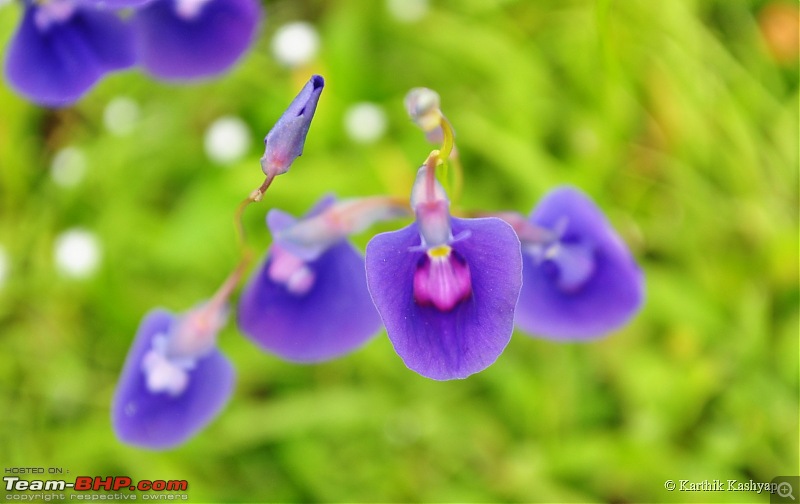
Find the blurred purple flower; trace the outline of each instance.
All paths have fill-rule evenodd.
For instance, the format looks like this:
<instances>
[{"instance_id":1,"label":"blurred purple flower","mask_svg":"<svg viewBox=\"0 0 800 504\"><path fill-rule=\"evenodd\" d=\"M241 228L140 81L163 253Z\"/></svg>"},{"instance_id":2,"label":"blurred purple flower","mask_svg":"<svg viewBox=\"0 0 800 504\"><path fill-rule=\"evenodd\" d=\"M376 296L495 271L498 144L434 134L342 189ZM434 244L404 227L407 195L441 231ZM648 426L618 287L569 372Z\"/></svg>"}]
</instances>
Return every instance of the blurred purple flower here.
<instances>
[{"instance_id":1,"label":"blurred purple flower","mask_svg":"<svg viewBox=\"0 0 800 504\"><path fill-rule=\"evenodd\" d=\"M244 53L253 41L261 18L261 9L257 0L156 0L145 5L136 11L132 21L135 29L138 62L149 73L161 79L180 81L214 76L228 70Z\"/></svg>"},{"instance_id":2,"label":"blurred purple flower","mask_svg":"<svg viewBox=\"0 0 800 504\"><path fill-rule=\"evenodd\" d=\"M280 174L287 172L296 158L302 155L305 141L321 94L324 86L324 78L319 75L313 75L266 136L264 141L265 145L265 152L261 159L262 172L270 179Z\"/></svg>"},{"instance_id":3,"label":"blurred purple flower","mask_svg":"<svg viewBox=\"0 0 800 504\"><path fill-rule=\"evenodd\" d=\"M510 225L497 218L471 219L451 218L446 195L434 178L430 166L422 166L411 197L418 221L401 230L377 235L368 243L366 256L367 278L370 293L396 351L410 369L436 381L463 378L487 368L496 360L509 342L513 329L514 310L520 292L522 265L519 240Z\"/></svg>"},{"instance_id":4,"label":"blurred purple flower","mask_svg":"<svg viewBox=\"0 0 800 504\"><path fill-rule=\"evenodd\" d=\"M127 358L112 402L112 423L117 437L125 443L152 449L166 449L181 444L205 426L220 412L232 393L234 384L234 371L232 365L215 347L216 334L224 323L226 316L223 310L208 303L181 316L176 316L164 310L152 310L143 320Z\"/></svg>"},{"instance_id":5,"label":"blurred purple flower","mask_svg":"<svg viewBox=\"0 0 800 504\"><path fill-rule=\"evenodd\" d=\"M25 3L22 21L12 38L5 62L5 73L10 84L18 92L36 103L48 106L61 106L77 100L97 82L105 73L130 67L135 62L132 32L129 27L113 14L88 7L79 2L71 0L53 0L42 4L29 1Z\"/></svg>"},{"instance_id":6,"label":"blurred purple flower","mask_svg":"<svg viewBox=\"0 0 800 504\"><path fill-rule=\"evenodd\" d=\"M552 191L537 205L528 221L528 237L521 233L523 256L523 284L516 315L516 322L519 328L532 334L559 339L587 339L601 336L625 324L640 308L644 295L644 282L642 273L628 249L597 207L586 195L574 188L564 187Z\"/></svg>"},{"instance_id":7,"label":"blurred purple flower","mask_svg":"<svg viewBox=\"0 0 800 504\"><path fill-rule=\"evenodd\" d=\"M306 216L299 220L279 210L271 210L268 216L268 225L274 236L267 258L246 286L240 299L238 314L238 326L249 338L266 350L290 361L306 363L329 360L350 352L361 346L380 330L380 320L367 290L363 257L346 239L347 235L363 230L374 221L394 217L403 211L394 203L384 198L367 198L360 200L337 202L328 197L318 203Z\"/></svg>"},{"instance_id":8,"label":"blurred purple flower","mask_svg":"<svg viewBox=\"0 0 800 504\"><path fill-rule=\"evenodd\" d=\"M23 18L11 41L5 63L5 73L11 86L18 92L37 104L48 106L63 106L75 102L106 73L139 64L152 75L165 80L187 80L214 76L228 70L253 42L262 14L258 0L50 0L43 2L25 0ZM135 8L131 23L124 22L108 9L127 8Z\"/></svg>"},{"instance_id":9,"label":"blurred purple flower","mask_svg":"<svg viewBox=\"0 0 800 504\"><path fill-rule=\"evenodd\" d=\"M139 7L157 0L75 0L75 1L85 5L90 5L98 8L113 9L118 9L132 7Z\"/></svg>"}]
</instances>

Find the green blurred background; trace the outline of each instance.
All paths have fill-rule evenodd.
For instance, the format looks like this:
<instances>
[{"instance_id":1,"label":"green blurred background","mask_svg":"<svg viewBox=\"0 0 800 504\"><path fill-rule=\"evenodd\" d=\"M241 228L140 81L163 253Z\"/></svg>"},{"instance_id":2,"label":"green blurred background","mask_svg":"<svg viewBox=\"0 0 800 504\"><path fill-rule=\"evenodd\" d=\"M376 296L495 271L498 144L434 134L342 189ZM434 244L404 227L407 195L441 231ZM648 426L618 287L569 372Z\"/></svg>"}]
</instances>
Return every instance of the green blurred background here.
<instances>
[{"instance_id":1,"label":"green blurred background","mask_svg":"<svg viewBox=\"0 0 800 504\"><path fill-rule=\"evenodd\" d=\"M769 502L769 494L666 492L665 479L769 481L775 476L800 474L798 463L798 24L798 2L739 0L550 0L534 1L432 0L419 19L398 19L384 0L266 1L267 19L252 50L232 72L216 80L184 87L159 83L136 71L110 75L73 108L39 109L0 84L0 244L8 263L0 291L0 461L4 467L61 467L76 475L188 480L191 501ZM244 217L251 245L263 251L270 241L262 222L270 206L300 214L327 191L345 197L386 193L406 198L416 168L432 148L406 116L401 99L411 86L436 88L454 128L466 173L461 208L528 212L546 191L565 182L579 186L598 202L641 262L647 278L647 304L631 324L604 339L584 344L564 344L515 334L505 353L487 370L462 381L433 382L406 369L383 332L360 351L321 366L293 365L261 353L229 323L219 342L238 370L237 389L227 409L191 442L169 452L149 452L120 444L112 433L108 411L116 379L141 317L154 305L181 312L212 293L238 260L232 220L236 205L260 183L261 139L311 73L317 72L328 80L303 156ZM76 227L95 233L102 254L96 272L81 279L62 275L53 260L58 234ZM321 50L312 62L289 70L271 55L271 40L279 27L297 19L311 22L319 32ZM239 116L250 129L250 146L243 158L227 166L209 159L204 148L205 131L219 116ZM372 102L386 111L387 131L374 142L358 142L348 135L342 121L352 105ZM69 146L83 153L86 173L71 188L57 184L50 170L55 156ZM22 10L15 4L0 6L0 46L5 48ZM133 114L124 131L107 128L104 117L121 96ZM362 248L370 235L355 238Z\"/></svg>"}]
</instances>

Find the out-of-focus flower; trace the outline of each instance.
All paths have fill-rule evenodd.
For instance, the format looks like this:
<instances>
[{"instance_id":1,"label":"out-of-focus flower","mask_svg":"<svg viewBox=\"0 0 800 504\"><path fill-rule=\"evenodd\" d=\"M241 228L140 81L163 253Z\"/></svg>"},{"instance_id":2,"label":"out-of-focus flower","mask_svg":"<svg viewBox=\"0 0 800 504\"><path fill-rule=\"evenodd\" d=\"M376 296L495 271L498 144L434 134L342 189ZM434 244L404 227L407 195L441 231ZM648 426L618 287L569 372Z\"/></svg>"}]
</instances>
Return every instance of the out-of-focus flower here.
<instances>
[{"instance_id":1,"label":"out-of-focus flower","mask_svg":"<svg viewBox=\"0 0 800 504\"><path fill-rule=\"evenodd\" d=\"M23 19L12 39L6 58L5 72L11 87L37 104L48 106L63 106L75 102L106 73L138 64L151 74L163 80L182 81L215 76L229 69L244 53L253 41L262 16L258 0L25 0ZM111 9L135 8L130 22L121 20Z\"/></svg>"},{"instance_id":2,"label":"out-of-focus flower","mask_svg":"<svg viewBox=\"0 0 800 504\"><path fill-rule=\"evenodd\" d=\"M376 334L380 327L380 319L372 303L366 284L363 256L346 240L348 235L361 231L377 220L392 218L406 212L405 208L386 198L373 198L336 202L329 196L320 202L300 221L281 211L273 210L268 214L268 225L275 238L266 259L245 288L240 301L238 314L239 328L251 339L264 349L287 360L297 362L317 362L331 359L350 352L359 347Z\"/></svg>"},{"instance_id":3,"label":"out-of-focus flower","mask_svg":"<svg viewBox=\"0 0 800 504\"><path fill-rule=\"evenodd\" d=\"M496 360L509 342L513 329L514 312L522 281L522 263L519 240L510 225L497 218L463 219L450 217L447 197L433 174L433 154L419 172L412 194L412 206L416 213L416 222L401 230L377 235L368 243L366 255L367 280L370 293L386 327L388 335L396 351L410 369L426 377L438 380L464 378L486 368Z\"/></svg>"},{"instance_id":4,"label":"out-of-focus flower","mask_svg":"<svg viewBox=\"0 0 800 504\"><path fill-rule=\"evenodd\" d=\"M287 172L296 158L302 155L305 142L318 102L324 86L324 79L319 75L313 75L266 136L264 141L265 145L265 150L261 160L262 170L268 179Z\"/></svg>"},{"instance_id":5,"label":"out-of-focus flower","mask_svg":"<svg viewBox=\"0 0 800 504\"><path fill-rule=\"evenodd\" d=\"M129 26L111 13L95 9L73 0L52 0L44 3L26 1L22 21L12 38L5 62L5 73L10 84L18 92L38 104L49 106L60 106L76 101L97 82L105 73L130 67L135 63L133 36Z\"/></svg>"},{"instance_id":6,"label":"out-of-focus flower","mask_svg":"<svg viewBox=\"0 0 800 504\"><path fill-rule=\"evenodd\" d=\"M178 316L159 308L147 314L141 324L127 358L116 389L112 405L112 423L117 437L125 443L152 449L167 449L182 443L206 426L221 410L232 393L235 377L232 365L215 347L217 333L225 323L226 309L211 302Z\"/></svg>"},{"instance_id":7,"label":"out-of-focus flower","mask_svg":"<svg viewBox=\"0 0 800 504\"><path fill-rule=\"evenodd\" d=\"M180 81L215 76L227 70L242 56L253 40L261 18L261 9L257 0L155 0L136 10L133 20L135 31L138 63L149 73L161 79Z\"/></svg>"},{"instance_id":8,"label":"out-of-focus flower","mask_svg":"<svg viewBox=\"0 0 800 504\"><path fill-rule=\"evenodd\" d=\"M597 207L588 197L574 188L562 187L548 193L536 207L527 221L519 220L514 227L518 229L523 251L523 283L516 315L516 323L523 331L536 335L560 339L587 339L601 336L623 325L640 309L644 296L644 282L642 273L628 249Z\"/></svg>"}]
</instances>

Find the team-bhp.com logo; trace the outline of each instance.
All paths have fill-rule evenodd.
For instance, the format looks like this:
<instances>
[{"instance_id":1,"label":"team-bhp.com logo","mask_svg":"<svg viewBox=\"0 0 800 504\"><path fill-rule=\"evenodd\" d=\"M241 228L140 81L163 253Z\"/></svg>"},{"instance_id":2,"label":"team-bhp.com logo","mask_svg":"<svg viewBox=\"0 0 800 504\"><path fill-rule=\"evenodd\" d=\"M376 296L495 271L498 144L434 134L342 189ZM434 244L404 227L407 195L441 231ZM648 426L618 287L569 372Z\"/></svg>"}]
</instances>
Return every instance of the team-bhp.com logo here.
<instances>
[{"instance_id":1,"label":"team-bhp.com logo","mask_svg":"<svg viewBox=\"0 0 800 504\"><path fill-rule=\"evenodd\" d=\"M5 491L63 491L70 489L77 491L122 491L126 490L133 491L186 491L189 483L185 480L141 480L135 481L128 476L104 477L77 476L74 481L68 482L64 480L24 480L14 476L4 476Z\"/></svg>"}]
</instances>

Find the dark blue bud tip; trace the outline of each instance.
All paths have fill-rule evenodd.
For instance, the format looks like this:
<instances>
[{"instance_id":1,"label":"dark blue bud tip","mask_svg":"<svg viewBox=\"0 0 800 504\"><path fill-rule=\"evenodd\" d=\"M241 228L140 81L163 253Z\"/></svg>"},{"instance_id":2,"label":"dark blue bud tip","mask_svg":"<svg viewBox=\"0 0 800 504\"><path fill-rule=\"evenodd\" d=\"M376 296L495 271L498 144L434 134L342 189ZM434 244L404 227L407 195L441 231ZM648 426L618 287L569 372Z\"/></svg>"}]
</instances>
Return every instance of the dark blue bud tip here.
<instances>
[{"instance_id":1,"label":"dark blue bud tip","mask_svg":"<svg viewBox=\"0 0 800 504\"><path fill-rule=\"evenodd\" d=\"M311 79L312 85L312 90L315 91L318 89L323 88L325 83L324 78L320 75L315 75L317 74L313 75Z\"/></svg>"}]
</instances>

